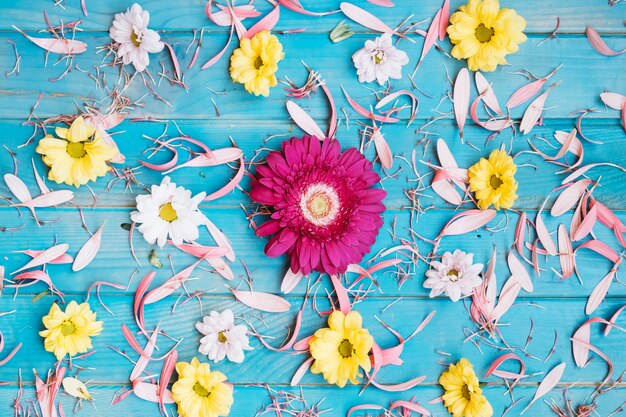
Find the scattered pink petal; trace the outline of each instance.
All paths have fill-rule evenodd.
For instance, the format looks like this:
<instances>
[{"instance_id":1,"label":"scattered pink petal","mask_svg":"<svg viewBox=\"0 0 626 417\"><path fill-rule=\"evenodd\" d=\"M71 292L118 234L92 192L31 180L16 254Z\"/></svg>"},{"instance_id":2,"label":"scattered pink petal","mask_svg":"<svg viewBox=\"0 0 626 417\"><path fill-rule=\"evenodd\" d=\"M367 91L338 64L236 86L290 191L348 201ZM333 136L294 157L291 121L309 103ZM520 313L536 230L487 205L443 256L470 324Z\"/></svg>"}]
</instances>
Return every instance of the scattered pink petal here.
<instances>
[{"instance_id":1,"label":"scattered pink petal","mask_svg":"<svg viewBox=\"0 0 626 417\"><path fill-rule=\"evenodd\" d=\"M325 136L326 136L321 129L309 114L304 111L298 104L293 101L289 100L286 104L288 112L295 124L308 134L315 137L320 140L324 140Z\"/></svg>"},{"instance_id":2,"label":"scattered pink petal","mask_svg":"<svg viewBox=\"0 0 626 417\"><path fill-rule=\"evenodd\" d=\"M570 278L574 271L574 254L569 236L565 227L562 223L558 229L558 234L559 256L562 272L562 278L566 279Z\"/></svg>"},{"instance_id":3,"label":"scattered pink petal","mask_svg":"<svg viewBox=\"0 0 626 417\"><path fill-rule=\"evenodd\" d=\"M372 135L372 139L374 142L375 147L382 166L386 169L391 169L393 165L393 155L388 144L383 135L380 131L380 129L376 129Z\"/></svg>"},{"instance_id":4,"label":"scattered pink petal","mask_svg":"<svg viewBox=\"0 0 626 417\"><path fill-rule=\"evenodd\" d=\"M30 36L15 26L12 27L22 34L22 35L41 48L53 53L67 55L79 54L85 52L88 46L83 42L75 40L60 38L36 38Z\"/></svg>"},{"instance_id":5,"label":"scattered pink petal","mask_svg":"<svg viewBox=\"0 0 626 417\"><path fill-rule=\"evenodd\" d=\"M615 56L623 54L626 52L626 48L620 51L616 51L610 48L604 41L593 27L587 25L586 30L586 34L589 41L592 47L599 53L606 56Z\"/></svg>"},{"instance_id":6,"label":"scattered pink petal","mask_svg":"<svg viewBox=\"0 0 626 417\"><path fill-rule=\"evenodd\" d=\"M273 313L279 313L289 311L291 306L287 300L279 296L269 293L253 291L242 291L226 286L232 292L236 299L249 307L262 311Z\"/></svg>"},{"instance_id":7,"label":"scattered pink petal","mask_svg":"<svg viewBox=\"0 0 626 417\"><path fill-rule=\"evenodd\" d=\"M245 35L246 38L251 38L258 33L266 30L271 31L275 26L278 22L280 15L280 8L278 3L271 12L270 12L255 24L249 29L247 31Z\"/></svg>"},{"instance_id":8,"label":"scattered pink petal","mask_svg":"<svg viewBox=\"0 0 626 417\"><path fill-rule=\"evenodd\" d=\"M400 36L402 36L375 16L361 8L349 2L341 2L340 7L341 11L349 18L367 28L382 33L388 33Z\"/></svg>"},{"instance_id":9,"label":"scattered pink petal","mask_svg":"<svg viewBox=\"0 0 626 417\"><path fill-rule=\"evenodd\" d=\"M475 81L478 92L482 97L483 102L492 110L501 116L503 114L496 96L491 85L480 71L475 72Z\"/></svg>"},{"instance_id":10,"label":"scattered pink petal","mask_svg":"<svg viewBox=\"0 0 626 417\"><path fill-rule=\"evenodd\" d=\"M513 251L510 251L507 259L509 268L512 274L512 278L516 280L525 291L529 292L533 292L533 285L530 276L526 270L524 266L515 255Z\"/></svg>"},{"instance_id":11,"label":"scattered pink petal","mask_svg":"<svg viewBox=\"0 0 626 417\"><path fill-rule=\"evenodd\" d=\"M484 226L492 220L496 216L497 212L492 209L481 210L476 209L472 209L456 214L444 227L438 236L440 237L464 234L478 229Z\"/></svg>"},{"instance_id":12,"label":"scattered pink petal","mask_svg":"<svg viewBox=\"0 0 626 417\"><path fill-rule=\"evenodd\" d=\"M537 123L541 116L548 96L551 90L557 84L553 84L548 90L539 96L529 105L524 114L520 123L520 131L524 134L528 134Z\"/></svg>"},{"instance_id":13,"label":"scattered pink petal","mask_svg":"<svg viewBox=\"0 0 626 417\"><path fill-rule=\"evenodd\" d=\"M469 109L470 93L470 78L468 70L466 68L462 68L458 74L454 84L453 95L454 111L457 124L459 128L459 132L462 142L463 140L463 130Z\"/></svg>"},{"instance_id":14,"label":"scattered pink petal","mask_svg":"<svg viewBox=\"0 0 626 417\"><path fill-rule=\"evenodd\" d=\"M587 301L585 312L588 315L592 313L597 309L604 299L614 278L616 272L622 260L618 260L613 267L609 272L596 286L592 291Z\"/></svg>"},{"instance_id":15,"label":"scattered pink petal","mask_svg":"<svg viewBox=\"0 0 626 417\"><path fill-rule=\"evenodd\" d=\"M621 110L626 102L626 96L616 93L608 92L600 93L600 97L604 104L616 110Z\"/></svg>"},{"instance_id":16,"label":"scattered pink petal","mask_svg":"<svg viewBox=\"0 0 626 417\"><path fill-rule=\"evenodd\" d=\"M512 109L526 102L538 92L547 81L549 79L553 76L560 67L560 65L547 76L527 84L521 87L512 94L507 101L506 106L508 109Z\"/></svg>"},{"instance_id":17,"label":"scattered pink petal","mask_svg":"<svg viewBox=\"0 0 626 417\"><path fill-rule=\"evenodd\" d=\"M100 248L102 235L102 231L104 227L105 223L104 222L97 231L87 241L79 251L75 258L72 268L73 272L78 272L84 268L94 259L98 252Z\"/></svg>"},{"instance_id":18,"label":"scattered pink petal","mask_svg":"<svg viewBox=\"0 0 626 417\"><path fill-rule=\"evenodd\" d=\"M61 256L66 253L69 248L69 244L59 244L51 247L43 251L36 256L30 261L26 264L14 272L15 273L31 268L43 265L57 259Z\"/></svg>"},{"instance_id":19,"label":"scattered pink petal","mask_svg":"<svg viewBox=\"0 0 626 417\"><path fill-rule=\"evenodd\" d=\"M532 400L528 405L520 414L522 414L531 407L534 402L552 390L560 381L566 366L564 362L555 367L547 374L539 385L535 394Z\"/></svg>"}]
</instances>

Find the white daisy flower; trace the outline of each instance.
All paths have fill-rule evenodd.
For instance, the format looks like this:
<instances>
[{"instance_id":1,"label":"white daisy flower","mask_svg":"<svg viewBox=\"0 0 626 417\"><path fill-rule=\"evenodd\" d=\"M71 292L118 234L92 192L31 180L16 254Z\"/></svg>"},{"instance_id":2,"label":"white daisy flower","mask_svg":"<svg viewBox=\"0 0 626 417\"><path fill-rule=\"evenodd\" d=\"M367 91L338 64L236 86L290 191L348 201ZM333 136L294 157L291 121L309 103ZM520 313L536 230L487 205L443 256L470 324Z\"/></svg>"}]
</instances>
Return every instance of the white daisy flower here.
<instances>
[{"instance_id":1,"label":"white daisy flower","mask_svg":"<svg viewBox=\"0 0 626 417\"><path fill-rule=\"evenodd\" d=\"M149 13L143 10L139 4L135 3L125 12L116 14L109 32L110 36L119 46L117 50L117 54L125 65L132 63L138 72L143 72L149 63L149 53L154 53L159 52L164 48L164 44L160 40L159 34L155 31L147 28L149 21Z\"/></svg>"},{"instance_id":2,"label":"white daisy flower","mask_svg":"<svg viewBox=\"0 0 626 417\"><path fill-rule=\"evenodd\" d=\"M136 196L137 210L131 213L131 220L139 224L138 230L143 234L146 241L151 244L157 243L162 248L168 239L172 240L174 244L181 244L185 241L192 241L197 239L199 235L198 226L205 224L207 219L198 208L199 203L204 199L206 193L202 192L192 198L190 191L182 187L177 187L166 175L160 185L152 185L150 194Z\"/></svg>"},{"instance_id":3,"label":"white daisy flower","mask_svg":"<svg viewBox=\"0 0 626 417\"><path fill-rule=\"evenodd\" d=\"M221 361L226 357L231 361L237 363L243 362L244 358L244 350L252 350L249 344L249 340L246 334L248 330L245 325L235 325L233 312L229 308L220 313L212 311L209 316L205 316L202 322L196 322L196 329L205 336L200 341L199 352L215 362Z\"/></svg>"},{"instance_id":4,"label":"white daisy flower","mask_svg":"<svg viewBox=\"0 0 626 417\"><path fill-rule=\"evenodd\" d=\"M356 68L359 82L371 82L375 80L382 86L389 78L396 79L401 79L402 66L409 62L408 55L404 52L392 45L392 38L391 34L386 33L372 41L367 39L364 47L355 53L352 57L354 64Z\"/></svg>"},{"instance_id":5,"label":"white daisy flower","mask_svg":"<svg viewBox=\"0 0 626 417\"><path fill-rule=\"evenodd\" d=\"M424 287L431 289L430 296L431 298L439 295L443 292L455 302L459 300L461 296L466 296L472 294L474 288L481 284L482 281L479 275L483 268L483 264L473 264L473 254L464 252L460 250L455 250L454 253L446 252L443 255L441 261L432 261L430 265L431 269L426 272L427 279L424 283Z\"/></svg>"}]
</instances>

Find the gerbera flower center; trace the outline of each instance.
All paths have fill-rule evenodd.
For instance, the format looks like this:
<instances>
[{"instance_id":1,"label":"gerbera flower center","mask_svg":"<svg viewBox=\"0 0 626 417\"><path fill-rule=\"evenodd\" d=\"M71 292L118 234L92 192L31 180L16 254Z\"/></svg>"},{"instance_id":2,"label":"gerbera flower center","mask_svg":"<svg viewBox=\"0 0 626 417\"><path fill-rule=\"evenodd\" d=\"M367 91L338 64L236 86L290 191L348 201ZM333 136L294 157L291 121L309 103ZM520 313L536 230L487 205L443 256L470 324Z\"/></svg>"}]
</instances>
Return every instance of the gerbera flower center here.
<instances>
[{"instance_id":1,"label":"gerbera flower center","mask_svg":"<svg viewBox=\"0 0 626 417\"><path fill-rule=\"evenodd\" d=\"M377 50L373 57L374 62L375 64L379 64L383 62L386 56L385 51L381 50Z\"/></svg>"},{"instance_id":2,"label":"gerbera flower center","mask_svg":"<svg viewBox=\"0 0 626 417\"><path fill-rule=\"evenodd\" d=\"M471 399L471 392L469 386L466 384L465 383L462 387L461 392L462 396L467 400L470 401Z\"/></svg>"},{"instance_id":3,"label":"gerbera flower center","mask_svg":"<svg viewBox=\"0 0 626 417\"><path fill-rule=\"evenodd\" d=\"M475 36L481 43L485 43L489 42L494 34L494 29L492 28L487 27L483 24L482 23L476 28L475 32Z\"/></svg>"},{"instance_id":4,"label":"gerbera flower center","mask_svg":"<svg viewBox=\"0 0 626 417\"><path fill-rule=\"evenodd\" d=\"M305 219L317 226L325 226L331 223L336 217L339 211L339 199L336 191L331 187L325 184L315 184L308 187L301 197L300 202L300 208Z\"/></svg>"},{"instance_id":5,"label":"gerbera flower center","mask_svg":"<svg viewBox=\"0 0 626 417\"><path fill-rule=\"evenodd\" d=\"M220 331L219 333L218 331L218 341L221 343L226 343L227 341L227 339L224 333L225 332Z\"/></svg>"},{"instance_id":6,"label":"gerbera flower center","mask_svg":"<svg viewBox=\"0 0 626 417\"><path fill-rule=\"evenodd\" d=\"M178 219L178 216L176 210L175 210L170 202L168 202L160 206L159 213L159 217L160 217L164 220L171 223L172 222Z\"/></svg>"},{"instance_id":7,"label":"gerbera flower center","mask_svg":"<svg viewBox=\"0 0 626 417\"><path fill-rule=\"evenodd\" d=\"M203 385L198 382L196 382L193 387L194 392L199 396L202 397L207 397L211 394L209 390L206 389Z\"/></svg>"},{"instance_id":8,"label":"gerbera flower center","mask_svg":"<svg viewBox=\"0 0 626 417\"><path fill-rule=\"evenodd\" d=\"M347 339L344 339L339 345L338 350L340 354L343 358L349 358L352 356L353 352L353 346L351 342Z\"/></svg>"},{"instance_id":9,"label":"gerbera flower center","mask_svg":"<svg viewBox=\"0 0 626 417\"><path fill-rule=\"evenodd\" d=\"M503 183L503 181L496 175L492 175L490 178L490 186L495 190L497 190Z\"/></svg>"},{"instance_id":10,"label":"gerbera flower center","mask_svg":"<svg viewBox=\"0 0 626 417\"><path fill-rule=\"evenodd\" d=\"M75 327L71 321L64 321L61 326L61 332L63 336L68 336L74 333L75 331Z\"/></svg>"},{"instance_id":11,"label":"gerbera flower center","mask_svg":"<svg viewBox=\"0 0 626 417\"><path fill-rule=\"evenodd\" d=\"M452 282L456 282L459 278L459 271L455 269L451 269L448 273L449 280Z\"/></svg>"},{"instance_id":12,"label":"gerbera flower center","mask_svg":"<svg viewBox=\"0 0 626 417\"><path fill-rule=\"evenodd\" d=\"M130 39L134 46L139 47L141 44L143 40L143 34L139 29L134 26L133 27L133 31L131 32Z\"/></svg>"},{"instance_id":13,"label":"gerbera flower center","mask_svg":"<svg viewBox=\"0 0 626 417\"><path fill-rule=\"evenodd\" d=\"M68 142L68 144L66 148L67 153L72 157L78 159L82 158L86 155L86 151L84 148L84 143L82 142Z\"/></svg>"}]
</instances>

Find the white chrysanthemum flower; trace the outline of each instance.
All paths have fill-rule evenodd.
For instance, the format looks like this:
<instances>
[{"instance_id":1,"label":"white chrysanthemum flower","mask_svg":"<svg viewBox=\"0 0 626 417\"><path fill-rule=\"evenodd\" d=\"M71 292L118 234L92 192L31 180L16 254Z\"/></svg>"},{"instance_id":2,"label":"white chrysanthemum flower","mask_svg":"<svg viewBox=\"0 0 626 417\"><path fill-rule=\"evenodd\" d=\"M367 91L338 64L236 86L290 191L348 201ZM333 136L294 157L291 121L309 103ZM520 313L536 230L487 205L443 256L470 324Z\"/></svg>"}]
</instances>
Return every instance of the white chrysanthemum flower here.
<instances>
[{"instance_id":1,"label":"white chrysanthemum flower","mask_svg":"<svg viewBox=\"0 0 626 417\"><path fill-rule=\"evenodd\" d=\"M401 79L402 66L408 63L409 59L407 54L393 46L391 34L386 33L372 41L367 39L364 47L355 53L352 58L357 71L359 82L371 82L375 80L382 86L389 78L396 79Z\"/></svg>"},{"instance_id":2,"label":"white chrysanthemum flower","mask_svg":"<svg viewBox=\"0 0 626 417\"><path fill-rule=\"evenodd\" d=\"M460 250L455 250L454 253L446 252L443 255L441 261L432 261L430 265L431 269L426 272L427 279L424 283L424 287L431 289L430 296L431 298L439 295L443 292L455 302L459 300L461 296L466 296L472 294L474 288L481 284L482 281L479 275L483 268L483 264L473 264L473 254L464 252Z\"/></svg>"},{"instance_id":3,"label":"white chrysanthemum flower","mask_svg":"<svg viewBox=\"0 0 626 417\"><path fill-rule=\"evenodd\" d=\"M245 325L234 325L234 315L229 308L220 313L212 311L209 316L205 316L202 322L197 322L195 328L205 336L200 340L199 352L215 362L221 361L226 357L231 361L237 363L243 362L244 358L244 350L251 350L248 337L246 334L248 330Z\"/></svg>"},{"instance_id":4,"label":"white chrysanthemum flower","mask_svg":"<svg viewBox=\"0 0 626 417\"><path fill-rule=\"evenodd\" d=\"M149 17L149 13L143 10L139 4L135 3L125 12L116 14L109 32L110 36L119 46L117 50L117 54L125 65L132 63L138 72L143 72L149 63L149 53L154 53L159 52L164 48L164 44L160 40L160 36L156 31L148 29Z\"/></svg>"},{"instance_id":5,"label":"white chrysanthemum flower","mask_svg":"<svg viewBox=\"0 0 626 417\"><path fill-rule=\"evenodd\" d=\"M185 241L192 241L197 239L199 235L198 226L205 224L207 219L197 207L207 194L203 192L192 197L190 191L182 187L177 187L175 183L171 182L169 177L164 177L160 185L152 185L150 194L136 196L137 210L131 213L131 220L139 224L138 230L143 234L146 241L151 244L157 243L162 248L169 237L175 245L181 244Z\"/></svg>"}]
</instances>

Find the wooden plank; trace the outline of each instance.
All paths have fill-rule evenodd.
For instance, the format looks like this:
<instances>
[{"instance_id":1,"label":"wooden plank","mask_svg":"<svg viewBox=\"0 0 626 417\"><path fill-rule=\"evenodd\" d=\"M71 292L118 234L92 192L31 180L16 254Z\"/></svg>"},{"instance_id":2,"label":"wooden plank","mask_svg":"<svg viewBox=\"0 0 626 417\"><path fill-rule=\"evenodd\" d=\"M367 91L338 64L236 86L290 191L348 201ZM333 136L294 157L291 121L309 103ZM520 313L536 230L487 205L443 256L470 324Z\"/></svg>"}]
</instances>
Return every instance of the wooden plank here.
<instances>
[{"instance_id":1,"label":"wooden plank","mask_svg":"<svg viewBox=\"0 0 626 417\"><path fill-rule=\"evenodd\" d=\"M441 395L443 390L435 386L420 386L402 393L388 393L370 388L359 396L360 387L348 386L342 389L334 387L306 386L301 391L301 387L272 386L269 388L300 397L302 394L310 407L320 402L319 410L327 410L325 415L344 416L351 407L364 404L377 404L388 407L390 402L400 400L408 401L412 399L428 409L433 417L443 417L449 415L441 403L428 405L428 401ZM93 404L85 403L72 414L78 417L93 416L104 410L127 415L145 415L147 412L157 416L158 409L156 404L147 402L131 395L117 405L109 405L120 386L89 384L89 390L95 400ZM258 386L250 386L234 385L234 403L231 409L231 416L250 416L270 405L271 401L266 388ZM512 401L503 386L487 386L482 389L494 409L494 415L501 415ZM600 397L596 411L602 415L607 415L619 407L623 401L624 389L617 388ZM521 412L534 393L535 387L519 385L515 389L515 396L523 401L512 408L508 415ZM594 389L589 387L574 387L567 390L567 395L575 406L588 403L588 396ZM17 394L17 387L11 386L0 387L0 403L3 410L7 409ZM74 399L61 393L57 398L68 416L75 406ZM529 411L543 415L551 415L548 405L539 400ZM34 399L34 387L25 385L22 405L27 406L27 400ZM555 390L546 396L565 408L561 393ZM293 408L299 411L302 404L294 401ZM353 417L366 416L365 412L354 412ZM173 413L174 406L168 406L168 412ZM268 412L268 416L276 415Z\"/></svg>"},{"instance_id":2,"label":"wooden plank","mask_svg":"<svg viewBox=\"0 0 626 417\"><path fill-rule=\"evenodd\" d=\"M531 36L518 53L508 57L512 71L501 70L487 76L503 104L512 92L527 82L524 77L510 74L525 67L539 76L545 76L560 65L564 65L550 82L561 81L547 100L545 114L547 118L563 117L573 112L592 107L603 109L599 94L606 90L620 92L625 80L621 57L604 57L593 51L585 36L573 35L536 47L544 36ZM193 94L187 93L182 87L170 86L164 79L157 91L172 107L152 98L140 77L136 77L124 93L136 101L148 94L142 101L145 105L130 112L131 117L216 119L211 99L216 101L223 119L240 121L286 119L284 92L279 87L274 88L269 98L261 98L245 93L239 85L232 84L227 70L229 53L216 65L204 71L200 70L200 65L220 50L226 41L227 33L206 34L198 65L186 72L185 79ZM41 93L43 97L35 113L41 117L75 112L76 105L88 100L103 100L111 91L98 89L93 79L85 71L95 73L93 66L101 61L103 54L96 55L95 48L109 43L108 36L85 34L76 36L89 45L89 51L76 57L75 63L82 71L75 69L60 81L48 82L64 73L64 63L53 67L54 57L50 57L48 68L42 68L44 52L19 34L9 34L8 39L15 41L21 56L20 75L0 79L0 115L12 118L26 118ZM356 35L337 45L333 44L326 35L302 33L296 36L280 36L287 57L280 63L278 78L286 76L300 84L308 75L301 63L303 59L325 79L339 108L345 108L352 119L356 114L344 99L340 86L344 87L354 99L366 108L375 104L370 87L359 84L349 55L362 47L370 35ZM450 112L450 100L439 103L451 91L446 73L453 75L465 64L434 51L428 56L414 80L427 96L421 95L419 118L424 119ZM185 50L191 39L191 34L168 34L164 39L173 45L182 67L186 68L194 50L185 56ZM408 76L421 50L421 41L414 44L405 42L399 45L413 58L405 68L403 79L393 83L395 89L411 87ZM328 117L327 100L319 94L312 99L301 102L320 121ZM164 52L153 60L150 71L157 79L161 60L171 76L170 57ZM12 46L6 43L0 46L0 62L14 63L15 58ZM106 75L106 86L111 90L117 81L118 69L101 67L100 72ZM619 112L611 110L592 113L589 117L618 119ZM520 106L511 111L514 118L520 118L526 106ZM216 94L212 91L226 90L228 94ZM407 109L401 116L406 119L410 116ZM263 105L262 117L258 106Z\"/></svg>"},{"instance_id":3,"label":"wooden plank","mask_svg":"<svg viewBox=\"0 0 626 417\"><path fill-rule=\"evenodd\" d=\"M586 25L592 25L600 31L608 33L625 33L619 14L621 5L609 7L607 0L597 0L561 2L557 0L515 0L504 2L501 6L513 8L527 20L527 33L550 33L555 29L557 16L561 19L560 33L583 33ZM45 0L32 0L27 3L2 6L11 8L11 13L2 14L0 21L0 30L10 30L13 24L25 30L36 30L45 27L41 13L45 8L53 23L60 19L66 22L78 19L83 19L82 29L92 31L108 30L114 13L125 10L128 6L128 2L121 0L112 0L105 2L87 1L88 16L84 17L78 0L63 1L63 7L53 7L51 3ZM192 0L178 1L176 5L176 14L172 13L171 2L164 0L150 0L141 5L151 13L151 28L163 30L190 30L205 27L211 31L219 28L210 22L204 13L206 2L202 0ZM438 1L418 6L410 0L396 0L393 8L376 7L370 4L358 4L372 12L391 26L398 24L406 17L413 15L412 22L417 22L432 17L440 5ZM340 14L319 18L306 17L283 8L277 30L286 30L305 27L308 32L328 32L344 17ZM303 6L313 11L323 12L338 9L339 0L324 0L315 2L303 1ZM271 6L262 2L256 2L254 6L263 12L267 12ZM450 3L452 12L466 1L455 0ZM247 26L251 26L252 21L245 21ZM357 25L353 25L356 29L363 30Z\"/></svg>"},{"instance_id":4,"label":"wooden plank","mask_svg":"<svg viewBox=\"0 0 626 417\"><path fill-rule=\"evenodd\" d=\"M389 210L411 206L405 192L418 186L415 175L409 165L414 151L419 173L424 176L424 185L429 187L432 176L431 169L420 161L440 164L436 154L436 139L444 138L461 167L470 167L481 157L487 157L490 152L504 144L508 149L512 144L512 152L518 165L519 197L515 204L516 209L538 209L553 189L560 186L567 173L555 175L562 167L545 162L538 156L527 154L530 149L526 139L504 131L496 140L486 142L490 132L472 124L465 129L465 141L481 148L480 151L461 144L454 121L441 120L424 128L430 134L417 133L413 126L407 128L401 123L383 127L382 131L394 154L398 156L388 174L381 172L380 164L376 162L375 167L384 179L382 185L388 194L384 202ZM139 161L146 161L152 142L141 136L156 138L164 131L165 123L139 123L126 122L114 129L116 142L126 157L126 163L114 165L119 169L136 167L135 175L140 184L132 184L129 191L124 180L115 181L112 174L89 185L97 197L97 207L134 207L136 194L144 192L142 187L162 182L162 174L140 166ZM177 135L175 124L185 134L202 141L214 149L232 145L229 136L242 149L247 160L251 160L260 148L279 149L281 141L293 135L301 136L303 132L287 121L280 123L252 122L238 123L227 121L173 120L169 127L169 136ZM589 139L603 141L602 145L584 142L584 164L608 162L626 167L626 153L606 151L622 148L626 142L626 135L618 120L584 120L583 131ZM0 130L6 133L5 146L17 154L19 162L18 174L34 195L37 189L30 159L35 158L39 175L46 175L47 170L34 150L36 144L20 147L33 134L29 126L20 126L17 120L0 121ZM203 191L209 193L222 187L235 172L230 168L224 167L186 168L171 173L172 180L196 193ZM601 186L594 191L594 197L612 209L623 209L626 198L626 188L619 186L626 174L618 169L610 167L599 167L587 172L591 179L600 179ZM567 119L550 120L532 130L532 142L546 153L553 156L557 151L535 137L545 138L558 145L553 136L555 130L571 131L574 121ZM361 138L360 127L352 121L348 128L341 122L337 135L343 147L360 147ZM217 200L202 205L208 207L238 207L242 204L250 207L251 203L246 193L237 190ZM428 188L421 200L424 207L452 208ZM94 196L84 187L76 192L74 202L84 207L94 205ZM9 152L1 151L0 156L0 173L13 172L13 161ZM171 157L170 151L165 151L148 160L153 163L163 163ZM376 159L374 146L367 144L365 154L371 161ZM11 196L4 182L0 180L0 193L7 197ZM241 184L243 190L249 191L249 178L245 177ZM189 153L181 151L180 162L185 161ZM56 189L68 187L49 183L50 188ZM0 205L9 206L9 201L0 200ZM266 139L273 135L279 136L266 143ZM572 164L574 160L571 155L566 158ZM551 207L552 197L546 207Z\"/></svg>"},{"instance_id":5,"label":"wooden plank","mask_svg":"<svg viewBox=\"0 0 626 417\"><path fill-rule=\"evenodd\" d=\"M481 343L482 354L471 342L463 342L474 329L463 303L452 303L448 300L403 299L389 307L390 299L370 298L354 307L362 314L364 325L382 348L394 347L399 341L375 319L374 315L407 337L430 312L437 311L436 315L425 329L406 344L402 355L403 365L386 367L380 370L377 381L381 383L399 383L422 375L426 376L425 384L435 384L442 370L438 362L467 357L473 364L481 377L490 364L503 353ZM508 345L520 347L525 345L533 318L535 327L526 351L537 358L522 356L529 373L545 372L563 361L567 364L562 383L600 381L606 375L606 364L597 357L585 368L577 368L573 362L570 338L574 332L587 318L584 312L584 300L545 298L526 302L524 296L502 319L501 332ZM93 339L95 354L83 360L74 360L76 366L87 367L81 373L81 378L96 383L127 383L133 364L107 346L112 346L124 351L134 359L138 357L122 336L121 325L126 324L135 330L130 296L103 296L102 300L116 316L109 316L93 298L91 304L104 324L103 334ZM42 328L41 317L47 313L54 297L44 297L33 303L29 296L19 296L15 299L3 301L2 310L17 310L14 314L0 317L0 325L6 338L7 349L11 349L20 341L24 346L13 359L2 367L3 380L15 381L17 370L27 364L43 375L54 361L54 355L43 350L43 339L37 334ZM244 362L240 364L221 362L214 367L225 373L232 383L289 384L294 373L307 356L268 351L256 340L251 340L252 350L247 352ZM181 341L178 347L179 360L189 360L196 355L200 336L193 324L203 317L197 300L178 305L172 314L173 296L145 308L146 327L152 328L158 323L170 337ZM275 337L267 342L279 347L287 336L302 302L302 298L290 298L291 312L276 314L254 311L230 298L218 296L202 296L203 314L213 310L232 309L235 316L245 318L261 334ZM616 371L615 379L626 366L626 357L620 354L624 341L624 333L615 331L607 337L602 336L604 326L594 325L591 332L592 343L610 356ZM309 301L305 310L299 338L311 335L316 329L325 325L326 318L320 318L312 309ZM594 315L608 319L623 302L612 300L602 305ZM173 341L163 337L156 341L162 355L174 345ZM308 373L301 381L306 384L324 384L321 376ZM151 362L146 371L151 374L159 374L162 362ZM321 290L317 302L317 309L326 310L328 305ZM555 353L544 363L554 343L556 331L558 335ZM528 377L525 382L539 382L542 375ZM24 381L33 381L32 374L24 372ZM70 297L66 300L75 299L82 301L85 297ZM142 345L146 338L136 335ZM492 376L489 381L502 382ZM273 364L260 368L260 363Z\"/></svg>"},{"instance_id":6,"label":"wooden plank","mask_svg":"<svg viewBox=\"0 0 626 417\"><path fill-rule=\"evenodd\" d=\"M129 209L92 210L84 209L84 215L88 225L93 232L106 221L100 250L94 261L79 273L73 273L69 265L49 265L49 272L54 283L64 293L82 295L94 281L103 280L126 285L135 268L139 270L131 286L131 294L142 276L154 269L147 261L151 250L158 247L147 245L137 231L134 241L135 252L142 265L138 266L130 254L127 231L121 228L120 224L129 222ZM288 264L285 257L269 258L262 254L266 240L254 236L253 231L247 227L243 213L236 210L210 209L204 212L230 238L238 259L230 264L236 279L230 283L205 269L197 269L193 275L199 279L188 283L188 290L202 290L217 294L229 294L223 284L244 285L239 278L246 275L242 262L249 268L254 279L254 290L280 293L280 285ZM24 226L21 230L5 232L2 236L6 243L0 251L7 274L22 267L28 260L28 256L12 251L31 249L44 249L58 242L70 244L69 254L74 255L90 236L80 226L80 216L76 209L40 213L40 218L51 223L39 228L30 220L17 221L6 226ZM611 269L611 263L589 250L581 250L576 259L583 285L574 277L564 280L555 275L551 268L560 272L559 260L554 256L547 261L540 259L540 265L546 269L539 278L533 275L534 293L524 295L530 297L556 296L586 298L599 281ZM463 235L443 238L439 253L459 249L475 254L474 262L486 264L495 246L498 252L496 269L500 287L510 275L505 258L514 242L514 232L517 216L509 215L508 228L497 233L481 230ZM372 286L373 293L389 297L408 296L427 297L429 292L422 285L427 265L421 260L408 281L400 288L393 268L374 274L381 288L381 293ZM396 237L409 240L409 212L387 212L384 228L367 259L384 250L399 245L400 241L391 239L392 221L396 221ZM411 227L426 239L433 239L455 212L451 210L429 210ZM156 251L164 267L158 271L154 286L170 278L172 274L168 264L170 257L175 270L179 271L193 263L195 259L171 246ZM620 246L607 228L597 224L594 230L597 237L619 251ZM555 219L546 213L544 219L549 230L555 233L559 223L569 224L569 214ZM626 287L614 283L609 292L609 297L625 297ZM43 283L21 289L21 294L37 294L46 289ZM491 224L494 229L504 229L507 219L501 213ZM419 242L418 248L424 257L429 256L432 246ZM207 232L203 231L200 236L200 244L213 244ZM303 295L307 287L303 280L293 293ZM16 218L15 213L2 208L0 216ZM119 290L103 287L102 294L120 294ZM536 212L529 212L529 219L534 221ZM393 259L396 255L391 255L382 259ZM370 285L367 279L364 286Z\"/></svg>"}]
</instances>

